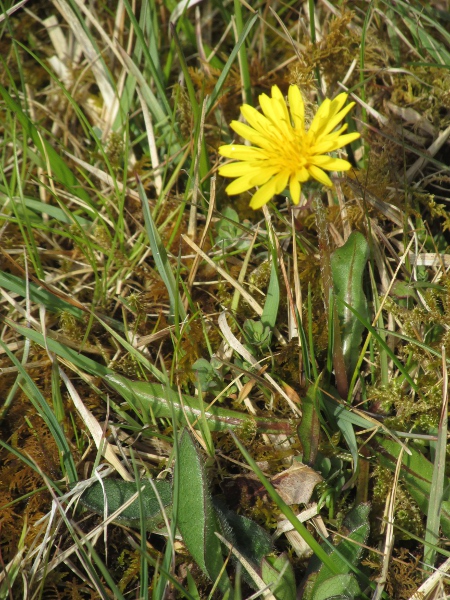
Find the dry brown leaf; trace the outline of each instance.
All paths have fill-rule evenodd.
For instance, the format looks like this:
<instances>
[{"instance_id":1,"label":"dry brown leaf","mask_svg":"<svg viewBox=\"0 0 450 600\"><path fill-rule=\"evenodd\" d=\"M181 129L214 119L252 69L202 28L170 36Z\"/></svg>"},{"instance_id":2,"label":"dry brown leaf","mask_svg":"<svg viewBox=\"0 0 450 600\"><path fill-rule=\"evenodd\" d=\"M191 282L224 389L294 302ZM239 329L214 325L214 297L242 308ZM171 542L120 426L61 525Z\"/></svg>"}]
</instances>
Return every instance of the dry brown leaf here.
<instances>
[{"instance_id":1,"label":"dry brown leaf","mask_svg":"<svg viewBox=\"0 0 450 600\"><path fill-rule=\"evenodd\" d=\"M296 463L288 469L272 478L271 483L277 491L280 496L288 505L306 503L310 501L313 492L316 485L323 480L322 476L315 470L301 463Z\"/></svg>"}]
</instances>

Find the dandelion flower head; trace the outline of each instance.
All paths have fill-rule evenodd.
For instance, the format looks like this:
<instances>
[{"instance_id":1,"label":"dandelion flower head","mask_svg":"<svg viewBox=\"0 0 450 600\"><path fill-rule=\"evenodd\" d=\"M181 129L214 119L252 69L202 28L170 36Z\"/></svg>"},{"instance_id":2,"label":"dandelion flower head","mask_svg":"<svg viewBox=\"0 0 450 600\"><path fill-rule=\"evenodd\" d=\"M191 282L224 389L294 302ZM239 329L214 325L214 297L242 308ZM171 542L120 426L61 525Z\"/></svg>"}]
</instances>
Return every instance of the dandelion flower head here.
<instances>
[{"instance_id":1,"label":"dandelion flower head","mask_svg":"<svg viewBox=\"0 0 450 600\"><path fill-rule=\"evenodd\" d=\"M221 146L218 154L236 161L223 165L219 170L220 176L236 178L225 190L230 195L239 194L259 186L250 203L252 209L257 209L269 202L274 195L282 192L289 185L292 200L296 205L300 202L301 184L312 178L331 188L332 183L325 171L348 171L352 165L344 159L331 157L327 154L341 148L359 138L359 133L342 134L348 128L346 124L336 129L355 103L351 102L344 107L348 94L342 93L332 100L326 98L318 109L308 130L305 130L304 102L298 86L291 85L288 92L289 109L279 88L274 84L271 97L261 93L259 100L262 113L245 103L241 108L241 112L249 125L233 120L230 127L244 139L250 141L252 146L234 144Z\"/></svg>"}]
</instances>

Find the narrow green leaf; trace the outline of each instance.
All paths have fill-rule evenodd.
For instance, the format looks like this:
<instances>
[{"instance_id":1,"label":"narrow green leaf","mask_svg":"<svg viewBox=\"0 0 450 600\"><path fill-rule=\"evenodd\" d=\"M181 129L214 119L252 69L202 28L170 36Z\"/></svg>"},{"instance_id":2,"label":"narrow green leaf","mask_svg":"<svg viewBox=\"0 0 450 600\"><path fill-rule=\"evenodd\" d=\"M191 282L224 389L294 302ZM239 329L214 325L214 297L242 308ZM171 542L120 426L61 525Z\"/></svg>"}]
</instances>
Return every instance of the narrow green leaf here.
<instances>
[{"instance_id":1,"label":"narrow green leaf","mask_svg":"<svg viewBox=\"0 0 450 600\"><path fill-rule=\"evenodd\" d=\"M204 415L210 431L225 431L229 429L240 429L255 430L270 433L281 433L292 434L292 428L288 420L256 417L235 411L221 408L216 405L208 406L199 399L185 394L180 394L164 385L140 381L133 382L120 375L110 372L104 380L137 410L152 411L154 418L172 418L174 413L180 424L186 425L188 421L198 428L198 422Z\"/></svg>"},{"instance_id":2,"label":"narrow green leaf","mask_svg":"<svg viewBox=\"0 0 450 600\"><path fill-rule=\"evenodd\" d=\"M330 394L337 395L337 391L331 387L328 390L328 394L323 393L322 396L321 401L328 414L335 419L341 419L353 425L364 428L374 428L374 422L369 420L354 412L345 406L344 402L339 402L331 398Z\"/></svg>"},{"instance_id":3,"label":"narrow green leaf","mask_svg":"<svg viewBox=\"0 0 450 600\"><path fill-rule=\"evenodd\" d=\"M138 178L138 190L142 205L147 235L150 243L154 260L159 273L165 284L169 295L170 305L170 316L177 322L182 321L186 318L186 314L168 258L167 254L149 209L148 202L144 189L140 180ZM179 318L176 318L176 313Z\"/></svg>"},{"instance_id":4,"label":"narrow green leaf","mask_svg":"<svg viewBox=\"0 0 450 600\"><path fill-rule=\"evenodd\" d=\"M25 337L54 353L58 356L66 359L79 368L91 374L104 377L109 373L113 373L110 369L81 354L78 351L68 347L47 336L45 338L41 333L27 327L18 324L8 319L4 319L12 328Z\"/></svg>"},{"instance_id":5,"label":"narrow green leaf","mask_svg":"<svg viewBox=\"0 0 450 600\"><path fill-rule=\"evenodd\" d=\"M167 97L164 80L161 77L160 65L155 65L150 50L148 42L145 38L144 34L140 25L136 18L134 11L128 0L124 0L124 4L133 28L145 57L145 63L155 84L159 100L155 100L154 106L150 105L150 109L158 110L158 113L155 115L158 121L166 119L171 115L171 109ZM132 60L130 64L134 64ZM150 91L150 86L147 87Z\"/></svg>"},{"instance_id":6,"label":"narrow green leaf","mask_svg":"<svg viewBox=\"0 0 450 600\"><path fill-rule=\"evenodd\" d=\"M404 453L402 463L404 464L400 470L400 478L406 486L408 491L416 502L423 514L428 515L429 511L429 502L432 491L431 490L434 468L433 464L424 457L423 454L410 445L409 448L411 455ZM392 440L382 439L378 436L377 441L373 446L380 464L395 472L397 462L400 452L400 446ZM441 508L440 523L445 535L450 536L450 503L442 502ZM444 475L443 489L450 490L450 479Z\"/></svg>"},{"instance_id":7,"label":"narrow green leaf","mask_svg":"<svg viewBox=\"0 0 450 600\"><path fill-rule=\"evenodd\" d=\"M49 310L53 312L67 312L80 319L84 316L83 311L51 293L44 288L38 286L32 282L26 283L22 278L0 270L0 287L19 295L25 299L28 291L31 301L44 306Z\"/></svg>"},{"instance_id":8,"label":"narrow green leaf","mask_svg":"<svg viewBox=\"0 0 450 600\"><path fill-rule=\"evenodd\" d=\"M303 450L303 462L306 464L313 464L317 454L320 437L320 422L317 410L317 405L314 396L315 386L310 386L307 392L306 396L302 397L302 419L297 431Z\"/></svg>"},{"instance_id":9,"label":"narrow green leaf","mask_svg":"<svg viewBox=\"0 0 450 600\"><path fill-rule=\"evenodd\" d=\"M13 112L15 116L22 126L27 137L30 137L40 153L42 158L42 167L46 164L47 158L51 165L52 169L52 175L62 183L71 194L85 201L90 205L90 200L89 196L72 172L58 153L48 141L40 135L37 129L23 111L19 104L16 103L4 87L0 84L0 93L9 109Z\"/></svg>"},{"instance_id":10,"label":"narrow green leaf","mask_svg":"<svg viewBox=\"0 0 450 600\"><path fill-rule=\"evenodd\" d=\"M21 379L19 384L47 426L57 446L60 453L60 457L70 482L75 482L78 478L75 462L69 445L65 436L64 431L51 408L23 365L17 359L4 342L0 340L0 345L17 369Z\"/></svg>"},{"instance_id":11,"label":"narrow green leaf","mask_svg":"<svg viewBox=\"0 0 450 600\"><path fill-rule=\"evenodd\" d=\"M20 216L22 208L22 203L27 208L28 208L35 213L44 214L61 223L68 224L72 224L75 222L82 228L86 230L93 226L92 221L72 213L68 214L68 211L64 211L59 207L30 198L24 197L23 199L15 198L11 199L16 203L18 215ZM90 211L85 205L84 209L91 214L92 218L95 219L95 213Z\"/></svg>"},{"instance_id":12,"label":"narrow green leaf","mask_svg":"<svg viewBox=\"0 0 450 600\"><path fill-rule=\"evenodd\" d=\"M447 443L448 419L447 398L444 398L437 438L431 485L431 490L428 507L426 530L425 536L424 563L433 567L436 559L436 551L427 545L432 544L437 545L439 542L439 536L441 516L441 507L444 496L444 480L446 465ZM444 390L447 391L447 385L444 383Z\"/></svg>"},{"instance_id":13,"label":"narrow green leaf","mask_svg":"<svg viewBox=\"0 0 450 600\"><path fill-rule=\"evenodd\" d=\"M204 467L204 458L201 454L189 431L185 429L181 436L179 444L179 491L178 526L184 542L188 550L201 569L212 581L216 581L219 577L224 564L221 551L221 544L215 533L220 531L220 529L211 497ZM223 594L229 590L230 584L227 576L224 572L220 579L219 586Z\"/></svg>"},{"instance_id":14,"label":"narrow green leaf","mask_svg":"<svg viewBox=\"0 0 450 600\"><path fill-rule=\"evenodd\" d=\"M249 20L244 27L238 41L232 51L211 94L207 103L206 114L208 114L213 107L221 91L225 81L237 55L248 34L259 16L258 14L254 14Z\"/></svg>"},{"instance_id":15,"label":"narrow green leaf","mask_svg":"<svg viewBox=\"0 0 450 600\"><path fill-rule=\"evenodd\" d=\"M278 312L280 297L279 281L275 262L272 260L270 280L263 311L261 317L261 321L264 326L268 326L272 330L275 326Z\"/></svg>"},{"instance_id":16,"label":"narrow green leaf","mask_svg":"<svg viewBox=\"0 0 450 600\"><path fill-rule=\"evenodd\" d=\"M335 296L346 303L338 302L337 307L341 336L342 346L347 374L350 380L357 364L364 326L354 313L347 308L346 304L350 305L355 311L365 319L368 319L367 301L363 289L363 275L369 254L369 247L366 240L360 232L353 232L344 245L336 250L331 256L331 266Z\"/></svg>"},{"instance_id":17,"label":"narrow green leaf","mask_svg":"<svg viewBox=\"0 0 450 600\"><path fill-rule=\"evenodd\" d=\"M191 574L189 570L188 569L186 573L188 588L189 592L194 599L197 600L201 600L195 581Z\"/></svg>"},{"instance_id":18,"label":"narrow green leaf","mask_svg":"<svg viewBox=\"0 0 450 600\"><path fill-rule=\"evenodd\" d=\"M393 351L389 347L385 340L379 334L376 328L372 326L370 322L365 319L349 304L344 301L337 298L338 302L342 302L361 322L363 326L367 329L383 348L389 357L395 364L411 387L421 398L423 397L421 392L411 376L409 374L402 363ZM384 330L383 333L394 334L396 333ZM358 361L362 362L362 357L360 357Z\"/></svg>"}]
</instances>

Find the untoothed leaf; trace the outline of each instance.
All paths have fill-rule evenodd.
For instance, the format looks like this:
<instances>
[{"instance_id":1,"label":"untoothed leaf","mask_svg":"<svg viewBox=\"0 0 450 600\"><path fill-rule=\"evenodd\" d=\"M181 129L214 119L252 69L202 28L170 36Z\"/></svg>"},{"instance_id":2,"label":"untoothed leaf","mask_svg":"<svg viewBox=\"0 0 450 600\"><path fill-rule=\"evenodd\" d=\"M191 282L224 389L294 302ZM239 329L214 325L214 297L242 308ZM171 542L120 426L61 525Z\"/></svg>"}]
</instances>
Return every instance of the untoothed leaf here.
<instances>
[{"instance_id":1,"label":"untoothed leaf","mask_svg":"<svg viewBox=\"0 0 450 600\"><path fill-rule=\"evenodd\" d=\"M179 473L178 526L186 547L203 572L215 583L223 567L223 561L220 542L215 533L221 531L211 497L204 467L204 458L189 431L185 429L182 434L179 444L178 473ZM219 586L222 592L229 590L229 581L225 571L220 580Z\"/></svg>"},{"instance_id":2,"label":"untoothed leaf","mask_svg":"<svg viewBox=\"0 0 450 600\"><path fill-rule=\"evenodd\" d=\"M222 534L226 539L253 568L260 573L262 559L272 551L273 547L271 536L261 527L256 523L250 519L238 514L227 507L223 497L215 497L213 500L216 511L222 530ZM248 584L254 587L254 581L247 573L244 565L244 575ZM228 555L228 548L226 552Z\"/></svg>"},{"instance_id":3,"label":"untoothed leaf","mask_svg":"<svg viewBox=\"0 0 450 600\"><path fill-rule=\"evenodd\" d=\"M296 600L296 586L294 572L292 567L286 554L283 554L277 557L269 556L264 559L262 565L262 578L266 584L272 583L271 591L277 600Z\"/></svg>"},{"instance_id":4,"label":"untoothed leaf","mask_svg":"<svg viewBox=\"0 0 450 600\"><path fill-rule=\"evenodd\" d=\"M81 503L99 515L105 515L105 495L107 502L107 516L116 511L137 492L136 483L113 479L105 479L101 482L95 482L84 492L80 498ZM171 483L165 480L153 480L154 488L149 481L140 481L144 488L141 493L147 530L158 533L164 528L165 524L160 504L164 507L166 514L170 516L172 505L172 494ZM115 521L120 524L135 528L140 526L141 514L138 497L132 504L122 511Z\"/></svg>"},{"instance_id":5,"label":"untoothed leaf","mask_svg":"<svg viewBox=\"0 0 450 600\"><path fill-rule=\"evenodd\" d=\"M303 453L303 461L308 464L314 464L315 459L317 454L320 437L320 422L317 410L317 404L315 400L315 386L310 386L306 395L302 399L302 419L300 424L297 429L298 436L302 445Z\"/></svg>"},{"instance_id":6,"label":"untoothed leaf","mask_svg":"<svg viewBox=\"0 0 450 600\"><path fill-rule=\"evenodd\" d=\"M330 547L329 544L324 543L323 548L330 557L336 570L334 572L316 558L312 557L308 569L307 577L311 583L307 584L307 593L304 599L311 600L316 600L316 592L319 598L325 599L324 590L330 590L335 583L337 591L340 584L346 581L346 579L335 579L336 575L348 575L352 573L352 568L357 568L361 559L370 529L369 520L370 504L362 503L352 510L343 521L341 532L346 538L334 547ZM347 597L337 592L336 597ZM318 574L313 573L319 569ZM354 587L353 583L349 584ZM355 597L350 595L349 598Z\"/></svg>"},{"instance_id":7,"label":"untoothed leaf","mask_svg":"<svg viewBox=\"0 0 450 600\"><path fill-rule=\"evenodd\" d=\"M314 591L311 600L352 600L355 598L360 596L361 591L356 579L353 574L341 574L329 578L318 586Z\"/></svg>"},{"instance_id":8,"label":"untoothed leaf","mask_svg":"<svg viewBox=\"0 0 450 600\"><path fill-rule=\"evenodd\" d=\"M334 252L331 257L331 267L335 297L338 299L337 306L341 336L342 347L347 374L350 380L355 368L358 358L362 335L364 331L364 327L355 314L350 311L342 302L342 300L351 306L364 319L368 319L367 303L363 288L363 274L369 255L369 248L366 240L362 234L355 231L349 237L345 244Z\"/></svg>"}]
</instances>

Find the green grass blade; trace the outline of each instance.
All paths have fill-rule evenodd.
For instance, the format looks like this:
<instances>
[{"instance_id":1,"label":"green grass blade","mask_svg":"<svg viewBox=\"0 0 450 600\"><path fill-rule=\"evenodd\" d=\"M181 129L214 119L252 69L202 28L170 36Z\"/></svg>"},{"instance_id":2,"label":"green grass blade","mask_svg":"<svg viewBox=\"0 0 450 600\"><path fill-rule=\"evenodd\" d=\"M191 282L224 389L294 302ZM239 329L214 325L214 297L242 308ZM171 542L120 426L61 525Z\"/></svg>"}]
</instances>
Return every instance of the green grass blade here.
<instances>
[{"instance_id":1,"label":"green grass blade","mask_svg":"<svg viewBox=\"0 0 450 600\"><path fill-rule=\"evenodd\" d=\"M170 305L170 318L174 320L176 325L185 320L186 314L184 307L168 258L167 254L149 209L148 202L144 189L140 180L138 180L138 189L142 204L146 230L157 269L166 286L169 295Z\"/></svg>"},{"instance_id":2,"label":"green grass blade","mask_svg":"<svg viewBox=\"0 0 450 600\"><path fill-rule=\"evenodd\" d=\"M0 339L0 345L17 369L21 377L20 386L28 397L30 401L36 409L38 413L46 424L54 439L60 453L60 458L62 466L69 479L70 483L78 480L77 472L75 462L69 445L63 430L54 413L27 371L10 350L4 342Z\"/></svg>"},{"instance_id":3,"label":"green grass blade","mask_svg":"<svg viewBox=\"0 0 450 600\"><path fill-rule=\"evenodd\" d=\"M252 105L252 90L250 72L249 68L247 50L244 43L242 44L239 50L239 59L242 82L243 82L244 96L244 102L248 104ZM242 5L240 0L234 0L234 7L236 23L236 28L238 39L241 37L243 29Z\"/></svg>"},{"instance_id":4,"label":"green grass blade","mask_svg":"<svg viewBox=\"0 0 450 600\"><path fill-rule=\"evenodd\" d=\"M447 448L448 412L448 383L445 356L443 351L443 403L436 444L430 495L428 507L426 530L425 537L424 560L427 570L431 570L434 566L436 558L436 551L427 544L437 544L439 540L442 501L444 500L444 490Z\"/></svg>"},{"instance_id":5,"label":"green grass blade","mask_svg":"<svg viewBox=\"0 0 450 600\"><path fill-rule=\"evenodd\" d=\"M420 452L413 447L409 446L410 454L403 453L403 467L400 471L400 477L407 487L408 491L417 503L421 511L424 515L429 515L429 505L430 497L432 493L431 488L433 479L434 467L432 463ZM377 438L378 445L374 445L378 461L394 473L400 452L400 447L397 443L390 440ZM443 503L441 509L441 525L445 535L450 535L450 507ZM446 490L450 489L450 479L444 474L444 481L443 486Z\"/></svg>"},{"instance_id":6,"label":"green grass blade","mask_svg":"<svg viewBox=\"0 0 450 600\"><path fill-rule=\"evenodd\" d=\"M245 40L258 17L256 13L253 17L251 17L244 27L241 35L239 38L237 43L233 49L213 90L207 103L206 110L206 115L210 112L214 105L221 91L229 72L240 49Z\"/></svg>"},{"instance_id":7,"label":"green grass blade","mask_svg":"<svg viewBox=\"0 0 450 600\"><path fill-rule=\"evenodd\" d=\"M26 338L36 343L45 349L46 347L51 352L67 360L80 369L93 375L104 377L108 374L113 372L110 368L106 367L83 355L78 351L71 348L49 337L44 337L43 334L27 327L18 324L8 319L5 319L9 326Z\"/></svg>"},{"instance_id":8,"label":"green grass blade","mask_svg":"<svg viewBox=\"0 0 450 600\"><path fill-rule=\"evenodd\" d=\"M20 297L25 298L28 292L30 300L34 303L41 305L52 312L67 312L79 319L83 319L84 311L54 295L44 288L38 286L32 282L27 283L19 277L0 270L0 287L20 296Z\"/></svg>"},{"instance_id":9,"label":"green grass blade","mask_svg":"<svg viewBox=\"0 0 450 600\"><path fill-rule=\"evenodd\" d=\"M163 121L171 116L171 109L167 100L167 96L165 86L165 82L162 78L162 72L158 61L156 65L149 50L149 46L145 38L143 31L134 14L134 12L128 0L124 0L124 4L136 35L138 39L146 61L146 65L155 84L157 90L158 96L157 104L152 107L158 110L158 116L154 115L159 121Z\"/></svg>"},{"instance_id":10,"label":"green grass blade","mask_svg":"<svg viewBox=\"0 0 450 600\"><path fill-rule=\"evenodd\" d=\"M422 395L418 387L405 368L405 367L394 353L389 347L383 338L379 334L376 328L374 327L361 315L351 306L344 301L337 298L337 302L342 302L360 321L362 325L363 325L385 350L389 357L394 363L402 374L413 390L422 397ZM358 361L350 388L351 391L354 386L354 379L356 379L358 375L358 370L363 358L363 354L361 354ZM385 333L393 334L393 332L387 332Z\"/></svg>"},{"instance_id":11,"label":"green grass blade","mask_svg":"<svg viewBox=\"0 0 450 600\"><path fill-rule=\"evenodd\" d=\"M31 138L41 156L41 166L45 166L48 159L52 167L53 174L67 189L71 193L75 196L85 201L90 205L90 199L78 180L51 144L41 136L35 126L22 110L20 106L10 95L4 87L0 84L0 93L7 106L14 114L21 125L27 137Z\"/></svg>"}]
</instances>

